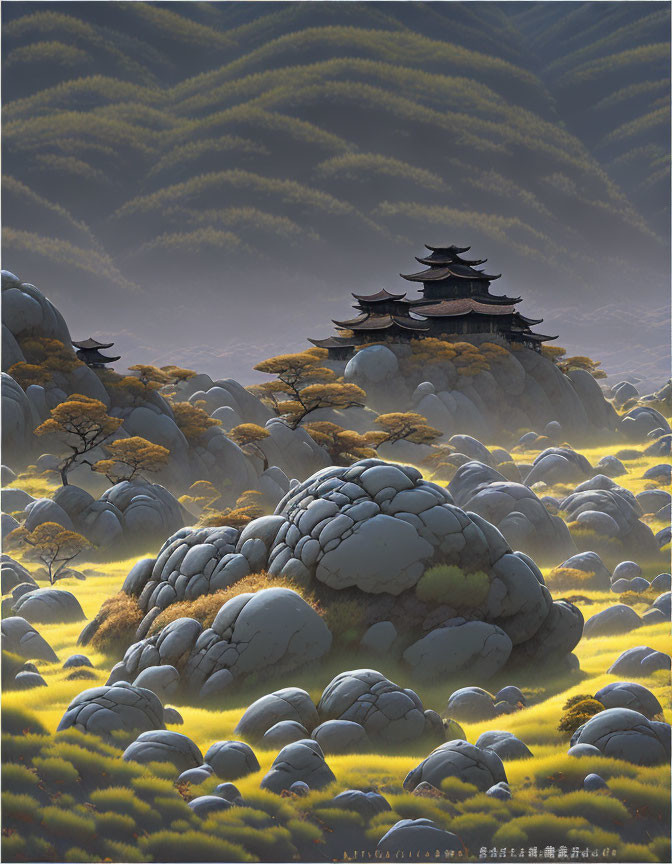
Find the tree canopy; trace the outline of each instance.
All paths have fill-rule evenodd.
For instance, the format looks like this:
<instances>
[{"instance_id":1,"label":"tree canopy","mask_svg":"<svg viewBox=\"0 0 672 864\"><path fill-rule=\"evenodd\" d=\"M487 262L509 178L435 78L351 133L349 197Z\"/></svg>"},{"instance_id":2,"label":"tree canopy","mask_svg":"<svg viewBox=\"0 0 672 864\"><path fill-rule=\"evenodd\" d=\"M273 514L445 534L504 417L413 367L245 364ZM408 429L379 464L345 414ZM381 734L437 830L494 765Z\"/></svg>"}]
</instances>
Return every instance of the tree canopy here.
<instances>
[{"instance_id":1,"label":"tree canopy","mask_svg":"<svg viewBox=\"0 0 672 864\"><path fill-rule=\"evenodd\" d=\"M167 464L170 453L168 449L138 436L118 439L106 445L105 448L110 458L98 461L92 466L93 470L104 475L113 483L132 480L139 474L145 472L156 472Z\"/></svg>"},{"instance_id":2,"label":"tree canopy","mask_svg":"<svg viewBox=\"0 0 672 864\"><path fill-rule=\"evenodd\" d=\"M333 463L337 465L342 464L349 465L361 459L375 457L376 453L367 437L355 431L345 429L337 424L326 421L315 421L306 423L304 427L316 443L326 449Z\"/></svg>"},{"instance_id":3,"label":"tree canopy","mask_svg":"<svg viewBox=\"0 0 672 864\"><path fill-rule=\"evenodd\" d=\"M276 356L256 365L255 370L276 376L275 380L257 388L257 395L269 402L275 412L285 420L291 428L297 428L306 417L320 409L341 409L364 406L366 395L364 390L337 377L334 371L319 364L328 356L324 349L313 348L301 353Z\"/></svg>"},{"instance_id":4,"label":"tree canopy","mask_svg":"<svg viewBox=\"0 0 672 864\"><path fill-rule=\"evenodd\" d=\"M236 442L244 451L250 454L255 455L262 460L264 471L269 467L268 459L263 449L259 446L260 442L270 437L268 432L265 428L253 423L244 423L236 426L231 429L228 434L230 438Z\"/></svg>"},{"instance_id":5,"label":"tree canopy","mask_svg":"<svg viewBox=\"0 0 672 864\"><path fill-rule=\"evenodd\" d=\"M76 532L67 529L55 522L43 522L31 531L22 526L11 532L7 539L9 546L23 546L28 547L25 554L28 560L42 563L47 569L49 581L52 585L60 578L66 575L63 571L67 565L91 545L88 540Z\"/></svg>"},{"instance_id":6,"label":"tree canopy","mask_svg":"<svg viewBox=\"0 0 672 864\"><path fill-rule=\"evenodd\" d=\"M416 444L431 444L443 435L441 431L428 425L426 418L421 414L410 412L394 412L380 415L375 419L375 425L381 427L381 431L367 433L367 438L377 450L383 443L394 443L401 440L405 440Z\"/></svg>"},{"instance_id":7,"label":"tree canopy","mask_svg":"<svg viewBox=\"0 0 672 864\"><path fill-rule=\"evenodd\" d=\"M123 423L123 419L109 416L105 405L97 399L80 394L73 394L52 409L50 417L34 430L36 435L55 434L71 452L63 461L59 467L63 485L68 485L67 474L77 463L83 462L84 455L103 443L115 433Z\"/></svg>"},{"instance_id":8,"label":"tree canopy","mask_svg":"<svg viewBox=\"0 0 672 864\"><path fill-rule=\"evenodd\" d=\"M172 404L172 408L176 425L178 426L189 442L196 442L210 427L221 425L221 421L210 417L205 410L188 402L178 402Z\"/></svg>"}]
</instances>

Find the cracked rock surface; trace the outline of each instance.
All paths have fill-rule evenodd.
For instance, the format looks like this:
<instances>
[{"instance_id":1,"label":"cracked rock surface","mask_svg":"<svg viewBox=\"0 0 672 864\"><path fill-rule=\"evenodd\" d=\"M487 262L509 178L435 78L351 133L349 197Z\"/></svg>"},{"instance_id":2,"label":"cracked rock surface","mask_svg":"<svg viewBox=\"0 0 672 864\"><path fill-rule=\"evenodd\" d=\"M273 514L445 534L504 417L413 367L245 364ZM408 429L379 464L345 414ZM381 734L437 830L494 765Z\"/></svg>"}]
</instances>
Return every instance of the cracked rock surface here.
<instances>
[{"instance_id":1,"label":"cracked rock surface","mask_svg":"<svg viewBox=\"0 0 672 864\"><path fill-rule=\"evenodd\" d=\"M57 732L72 727L79 730L105 736L117 730L131 730L148 731L165 729L162 703L152 691L134 686L123 680L111 686L106 685L85 690L78 694L71 702L57 727Z\"/></svg>"},{"instance_id":2,"label":"cracked rock surface","mask_svg":"<svg viewBox=\"0 0 672 864\"><path fill-rule=\"evenodd\" d=\"M483 793L492 786L502 781L507 782L505 770L500 758L493 750L482 749L463 740L453 740L440 745L405 777L403 788L411 793L422 782L426 782L437 788L441 789L441 782L448 777L456 777L462 781L475 785Z\"/></svg>"}]
</instances>

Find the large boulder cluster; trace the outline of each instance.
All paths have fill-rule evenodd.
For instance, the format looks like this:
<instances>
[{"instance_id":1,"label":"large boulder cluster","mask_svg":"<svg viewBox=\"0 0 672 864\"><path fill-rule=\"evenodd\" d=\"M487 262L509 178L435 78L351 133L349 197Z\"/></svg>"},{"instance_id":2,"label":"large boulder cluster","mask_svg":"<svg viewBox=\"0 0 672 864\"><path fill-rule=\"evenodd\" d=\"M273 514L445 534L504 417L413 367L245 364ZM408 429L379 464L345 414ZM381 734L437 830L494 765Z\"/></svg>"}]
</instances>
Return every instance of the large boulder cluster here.
<instances>
[{"instance_id":1,"label":"large boulder cluster","mask_svg":"<svg viewBox=\"0 0 672 864\"><path fill-rule=\"evenodd\" d=\"M564 433L609 432L617 427L618 417L593 377L583 370L574 370L565 376L553 362L533 351L525 350L514 352L504 343L490 337L472 337L474 343L485 343L489 368L465 376L451 360L424 363L420 370L406 363L412 350L408 345L370 346L362 349L348 362L328 361L336 372L367 391L367 405L378 411L414 410L426 417L430 424L448 436L458 432L484 436L491 428L533 428L541 430L560 419Z\"/></svg>"},{"instance_id":2,"label":"large boulder cluster","mask_svg":"<svg viewBox=\"0 0 672 864\"><path fill-rule=\"evenodd\" d=\"M583 484L560 503L560 508L567 513L567 521L576 522L590 528L597 533L619 539L623 547L632 554L656 554L658 547L653 532L640 518L643 514L642 507L633 493L617 485L606 476L598 488L596 483L589 484L594 488L588 488L588 484Z\"/></svg>"},{"instance_id":3,"label":"large boulder cluster","mask_svg":"<svg viewBox=\"0 0 672 864\"><path fill-rule=\"evenodd\" d=\"M369 625L384 621L417 635L403 656L419 678L470 669L486 679L504 666L512 652L548 659L568 654L580 639L583 621L577 609L566 602L554 603L534 562L522 553L513 553L500 531L475 512L466 513L454 504L450 491L423 479L418 469L367 458L351 466L325 469L290 490L273 515L252 521L240 532L228 527L179 531L167 540L157 558L138 562L123 585L126 592L136 596L145 616L137 635L143 638L158 614L172 603L226 588L248 575L268 568L269 575L283 577L324 594L324 604L337 601L341 592L355 592ZM448 597L442 604L422 600L414 591L428 568L444 564L466 574L477 573L484 582L482 596L466 602ZM225 651L215 625L204 634L195 636L189 648L205 657L206 677L216 670L224 680L223 669L251 671L228 651L224 663L210 661L215 653ZM161 648L161 634L155 634L147 645L142 641L131 648L124 661L128 680L153 663L175 664ZM246 620L263 607L253 601L242 617ZM532 504L551 519L534 495L527 489ZM205 682L194 666L195 681ZM487 466L470 462L477 472ZM271 616L258 627L272 626ZM286 662L285 647L277 662ZM464 484L457 483L457 492L464 493ZM235 610L244 601L233 599ZM228 616L221 609L217 621ZM316 613L303 611L307 619ZM247 649L246 657L257 656Z\"/></svg>"},{"instance_id":4,"label":"large boulder cluster","mask_svg":"<svg viewBox=\"0 0 672 864\"><path fill-rule=\"evenodd\" d=\"M205 628L195 619L183 618L173 621L157 633L130 645L121 662L112 669L109 681L134 680L145 670L158 666L169 666L180 669L179 686L183 692L200 700L216 699L234 682L256 674L272 675L297 668L315 661L327 653L331 645L331 633L322 619L297 593L285 588L268 588L255 593L240 594L222 605L210 627Z\"/></svg>"},{"instance_id":5,"label":"large boulder cluster","mask_svg":"<svg viewBox=\"0 0 672 864\"><path fill-rule=\"evenodd\" d=\"M534 556L556 561L576 550L566 525L560 517L551 515L536 494L526 485L509 481L494 468L479 461L470 461L460 467L450 482L448 488L455 502L461 507L478 514L498 528L510 544Z\"/></svg>"}]
</instances>

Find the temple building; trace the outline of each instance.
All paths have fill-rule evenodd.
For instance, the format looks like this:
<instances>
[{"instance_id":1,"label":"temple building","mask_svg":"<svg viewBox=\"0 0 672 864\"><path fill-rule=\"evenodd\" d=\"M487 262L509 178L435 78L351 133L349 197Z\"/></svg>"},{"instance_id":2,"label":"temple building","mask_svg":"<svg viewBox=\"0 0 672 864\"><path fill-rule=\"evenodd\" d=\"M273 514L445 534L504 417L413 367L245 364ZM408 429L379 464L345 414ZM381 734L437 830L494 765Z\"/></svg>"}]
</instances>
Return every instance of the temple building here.
<instances>
[{"instance_id":1,"label":"temple building","mask_svg":"<svg viewBox=\"0 0 672 864\"><path fill-rule=\"evenodd\" d=\"M399 274L410 283L421 283L420 297L410 300L405 293L391 293L384 289L372 295L353 294L357 316L347 320L333 320L340 333L325 340L309 339L316 347L327 348L332 359L348 359L357 347L372 342L399 342L426 337L450 339L492 335L539 352L543 342L558 338L532 332L531 328L544 320L528 318L514 308L522 298L490 294L490 283L502 275L491 275L476 267L485 263L487 259L468 260L461 257L470 247L425 245L430 255L415 259L426 268L413 274Z\"/></svg>"},{"instance_id":2,"label":"temple building","mask_svg":"<svg viewBox=\"0 0 672 864\"><path fill-rule=\"evenodd\" d=\"M101 343L91 338L87 338L89 339L77 342L73 341L72 344L76 351L76 356L89 367L94 368L105 368L107 364L120 360L120 356L110 357L100 353L100 349L108 349L114 345L114 343Z\"/></svg>"}]
</instances>

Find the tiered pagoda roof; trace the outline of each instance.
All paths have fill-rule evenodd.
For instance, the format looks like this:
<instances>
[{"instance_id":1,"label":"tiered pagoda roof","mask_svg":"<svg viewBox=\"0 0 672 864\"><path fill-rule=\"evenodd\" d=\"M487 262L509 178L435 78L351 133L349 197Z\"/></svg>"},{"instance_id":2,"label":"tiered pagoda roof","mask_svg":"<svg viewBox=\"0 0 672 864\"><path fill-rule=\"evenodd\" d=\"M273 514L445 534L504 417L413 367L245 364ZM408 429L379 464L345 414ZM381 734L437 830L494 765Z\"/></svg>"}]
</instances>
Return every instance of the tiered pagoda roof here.
<instances>
[{"instance_id":1,"label":"tiered pagoda roof","mask_svg":"<svg viewBox=\"0 0 672 864\"><path fill-rule=\"evenodd\" d=\"M310 341L317 346L327 348L332 356L343 355L345 351L375 339L396 341L433 336L443 338L452 336L465 337L491 334L539 351L541 343L558 337L532 333L530 327L540 324L543 319L528 318L514 308L521 298L490 294L489 284L502 274L493 275L475 267L485 264L488 259L466 259L461 257L470 247L425 245L431 254L415 259L427 268L417 273L400 274L407 282L422 283L421 296L410 300L405 293L393 293L384 288L370 295L353 293L359 315L355 318L333 322L339 329L352 331L352 336Z\"/></svg>"},{"instance_id":2,"label":"tiered pagoda roof","mask_svg":"<svg viewBox=\"0 0 672 864\"><path fill-rule=\"evenodd\" d=\"M73 347L77 349L76 354L79 359L87 365L93 368L104 368L106 364L114 362L120 359L120 355L113 357L109 357L101 353L99 349L107 349L113 346L115 343L101 343L90 337L85 340L72 342Z\"/></svg>"}]
</instances>

